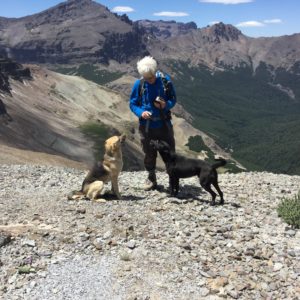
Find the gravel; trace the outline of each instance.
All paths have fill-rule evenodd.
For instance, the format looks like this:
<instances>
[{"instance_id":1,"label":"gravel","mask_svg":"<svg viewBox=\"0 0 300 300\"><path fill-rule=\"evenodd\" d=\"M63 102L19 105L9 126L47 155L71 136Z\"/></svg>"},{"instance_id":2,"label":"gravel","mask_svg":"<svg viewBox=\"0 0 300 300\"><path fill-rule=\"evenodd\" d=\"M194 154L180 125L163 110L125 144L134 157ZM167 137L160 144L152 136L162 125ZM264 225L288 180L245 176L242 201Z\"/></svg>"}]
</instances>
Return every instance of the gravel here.
<instances>
[{"instance_id":1,"label":"gravel","mask_svg":"<svg viewBox=\"0 0 300 300\"><path fill-rule=\"evenodd\" d=\"M160 190L145 192L141 188L146 177L146 172L123 172L120 177L120 187L123 199L119 201L107 193L100 203L85 200L77 201L67 201L67 194L80 188L85 172L69 168L28 165L0 165L0 208L1 212L0 231L0 299L11 299L151 299L296 299L300 293L300 232L286 225L277 215L276 208L282 197L292 197L300 191L300 176L292 176L262 172L247 172L236 174L220 174L219 183L224 193L225 205L210 207L210 195L201 189L195 177L182 180L178 198L167 197L168 176L161 172L157 174ZM107 184L106 192L111 188Z\"/></svg>"},{"instance_id":2,"label":"gravel","mask_svg":"<svg viewBox=\"0 0 300 300\"><path fill-rule=\"evenodd\" d=\"M32 285L37 287L34 290L30 287L26 289L26 294L30 295L30 299L45 300L58 300L101 299L122 299L120 293L124 294L123 288L118 287L116 291L116 279L111 272L118 263L111 257L102 256L100 257L92 257L84 255L80 256L77 256L65 259L56 263L50 265L47 271L48 273L46 279L40 279Z\"/></svg>"}]
</instances>

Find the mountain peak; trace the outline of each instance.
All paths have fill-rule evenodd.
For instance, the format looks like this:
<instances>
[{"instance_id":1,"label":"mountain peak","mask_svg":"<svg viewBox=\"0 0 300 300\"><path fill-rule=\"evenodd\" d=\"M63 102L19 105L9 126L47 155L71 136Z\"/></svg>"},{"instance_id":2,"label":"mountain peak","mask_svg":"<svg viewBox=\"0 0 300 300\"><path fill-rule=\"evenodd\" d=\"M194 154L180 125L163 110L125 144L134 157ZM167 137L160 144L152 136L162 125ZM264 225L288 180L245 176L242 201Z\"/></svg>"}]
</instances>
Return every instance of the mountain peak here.
<instances>
[{"instance_id":1,"label":"mountain peak","mask_svg":"<svg viewBox=\"0 0 300 300\"><path fill-rule=\"evenodd\" d=\"M221 22L205 28L204 31L206 34L214 38L214 41L218 42L222 39L228 41L235 41L239 39L239 38L242 34L242 32L232 25L228 25Z\"/></svg>"},{"instance_id":2,"label":"mountain peak","mask_svg":"<svg viewBox=\"0 0 300 300\"><path fill-rule=\"evenodd\" d=\"M84 7L90 6L95 4L96 5L101 4L94 2L96 1L88 0L66 0L68 1L62 3L60 4L64 4L68 6L77 7L81 8Z\"/></svg>"},{"instance_id":3,"label":"mountain peak","mask_svg":"<svg viewBox=\"0 0 300 300\"><path fill-rule=\"evenodd\" d=\"M29 27L32 27L32 23L34 26L50 24L64 24L68 21L72 20L72 22L76 20L80 21L81 20L94 19L98 18L100 19L104 18L105 19L113 15L106 7L94 1L90 0L67 0L39 13L23 18L28 22L30 22Z\"/></svg>"},{"instance_id":4,"label":"mountain peak","mask_svg":"<svg viewBox=\"0 0 300 300\"><path fill-rule=\"evenodd\" d=\"M59 4L58 5L58 6L62 6L73 9L83 8L90 7L104 7L104 6L94 1L90 0L68 0Z\"/></svg>"},{"instance_id":5,"label":"mountain peak","mask_svg":"<svg viewBox=\"0 0 300 300\"><path fill-rule=\"evenodd\" d=\"M75 3L90 3L93 1L91 0L67 0L68 3L74 2Z\"/></svg>"}]
</instances>

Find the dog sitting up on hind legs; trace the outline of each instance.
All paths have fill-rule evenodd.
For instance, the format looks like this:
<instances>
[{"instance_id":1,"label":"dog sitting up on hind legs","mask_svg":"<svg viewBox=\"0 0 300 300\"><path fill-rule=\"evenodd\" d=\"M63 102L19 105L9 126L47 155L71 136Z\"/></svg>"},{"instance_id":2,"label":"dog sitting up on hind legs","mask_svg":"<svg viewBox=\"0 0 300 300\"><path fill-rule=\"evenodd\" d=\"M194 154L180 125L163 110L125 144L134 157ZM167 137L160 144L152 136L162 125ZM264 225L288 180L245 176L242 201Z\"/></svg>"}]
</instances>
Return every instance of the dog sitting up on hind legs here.
<instances>
[{"instance_id":1,"label":"dog sitting up on hind legs","mask_svg":"<svg viewBox=\"0 0 300 300\"><path fill-rule=\"evenodd\" d=\"M123 167L122 146L126 138L124 134L120 136L114 136L106 140L104 145L105 149L105 153L102 161L97 161L94 165L90 170L83 181L81 190L73 192L68 197L68 199L73 200L80 199L85 196L92 200L96 200L101 194L103 190L105 183L111 182L112 192L116 195L118 199L122 199L119 191L118 178L121 171Z\"/></svg>"}]
</instances>

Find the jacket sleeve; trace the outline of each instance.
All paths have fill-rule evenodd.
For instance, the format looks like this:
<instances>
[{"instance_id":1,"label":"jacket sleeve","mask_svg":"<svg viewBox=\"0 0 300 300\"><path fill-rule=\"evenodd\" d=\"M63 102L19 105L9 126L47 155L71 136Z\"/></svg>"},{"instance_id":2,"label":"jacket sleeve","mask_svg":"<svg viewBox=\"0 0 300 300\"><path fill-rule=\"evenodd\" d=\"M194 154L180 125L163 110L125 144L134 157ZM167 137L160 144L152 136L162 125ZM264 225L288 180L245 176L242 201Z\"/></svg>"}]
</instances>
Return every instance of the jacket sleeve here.
<instances>
[{"instance_id":1,"label":"jacket sleeve","mask_svg":"<svg viewBox=\"0 0 300 300\"><path fill-rule=\"evenodd\" d=\"M143 110L141 106L142 102L142 99L140 99L139 92L140 80L137 80L134 84L134 85L131 92L129 106L131 111L139 118L140 118L144 110Z\"/></svg>"},{"instance_id":2,"label":"jacket sleeve","mask_svg":"<svg viewBox=\"0 0 300 300\"><path fill-rule=\"evenodd\" d=\"M169 76L167 75L166 77L168 81L169 88L169 92L167 96L166 110L168 110L172 109L175 105L177 100L176 95L175 89L172 82L171 81Z\"/></svg>"}]
</instances>

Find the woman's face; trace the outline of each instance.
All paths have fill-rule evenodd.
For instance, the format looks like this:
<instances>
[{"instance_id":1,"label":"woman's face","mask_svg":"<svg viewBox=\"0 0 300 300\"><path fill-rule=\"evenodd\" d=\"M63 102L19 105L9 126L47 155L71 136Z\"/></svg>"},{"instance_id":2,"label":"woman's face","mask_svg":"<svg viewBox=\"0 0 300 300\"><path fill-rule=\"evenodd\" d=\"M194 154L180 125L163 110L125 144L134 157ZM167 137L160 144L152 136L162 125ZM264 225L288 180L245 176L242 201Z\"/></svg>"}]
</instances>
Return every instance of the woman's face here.
<instances>
[{"instance_id":1,"label":"woman's face","mask_svg":"<svg viewBox=\"0 0 300 300\"><path fill-rule=\"evenodd\" d=\"M147 73L149 74L146 74L143 76L144 80L151 84L154 84L156 80L156 78L155 74L151 73Z\"/></svg>"}]
</instances>

